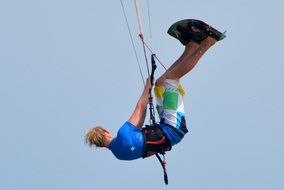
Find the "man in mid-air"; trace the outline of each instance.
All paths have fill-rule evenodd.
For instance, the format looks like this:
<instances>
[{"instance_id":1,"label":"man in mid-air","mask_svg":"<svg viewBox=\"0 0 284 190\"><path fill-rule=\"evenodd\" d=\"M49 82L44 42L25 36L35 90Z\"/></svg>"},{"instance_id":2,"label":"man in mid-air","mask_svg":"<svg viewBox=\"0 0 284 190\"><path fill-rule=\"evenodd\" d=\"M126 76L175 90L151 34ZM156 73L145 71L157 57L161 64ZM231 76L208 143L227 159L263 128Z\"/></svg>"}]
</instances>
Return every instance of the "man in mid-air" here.
<instances>
[{"instance_id":1,"label":"man in mid-air","mask_svg":"<svg viewBox=\"0 0 284 190\"><path fill-rule=\"evenodd\" d=\"M149 91L152 87L150 78L148 78L142 94L137 103L132 115L119 129L116 137L103 127L96 127L89 130L85 136L86 143L91 146L102 147L108 148L114 155L117 158L121 160L131 160L148 157L156 153L168 151L182 140L184 136L188 131L186 123L183 99L185 92L180 82L181 78L192 70L206 51L218 41L224 39L225 35L203 22L198 20L190 19L186 19L175 23L169 28L168 33L180 41L186 47L181 56L171 65L169 69L156 80L154 89L156 100L156 106L160 121L158 125L143 128L145 118L147 110L147 105L149 101Z\"/></svg>"}]
</instances>

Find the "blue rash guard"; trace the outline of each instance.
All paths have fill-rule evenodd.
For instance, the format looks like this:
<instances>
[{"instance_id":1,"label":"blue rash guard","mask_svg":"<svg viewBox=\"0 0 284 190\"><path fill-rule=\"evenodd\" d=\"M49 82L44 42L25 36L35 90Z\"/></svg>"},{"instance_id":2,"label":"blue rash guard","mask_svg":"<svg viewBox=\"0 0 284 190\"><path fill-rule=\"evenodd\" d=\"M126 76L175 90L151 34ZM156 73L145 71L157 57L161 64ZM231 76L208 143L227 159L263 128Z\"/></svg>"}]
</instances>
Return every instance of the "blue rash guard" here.
<instances>
[{"instance_id":1,"label":"blue rash guard","mask_svg":"<svg viewBox=\"0 0 284 190\"><path fill-rule=\"evenodd\" d=\"M137 159L142 157L143 155L144 138L141 129L138 128L129 122L127 120L121 127L118 132L116 137L112 140L108 148L109 148L117 159L122 160L132 160Z\"/></svg>"}]
</instances>

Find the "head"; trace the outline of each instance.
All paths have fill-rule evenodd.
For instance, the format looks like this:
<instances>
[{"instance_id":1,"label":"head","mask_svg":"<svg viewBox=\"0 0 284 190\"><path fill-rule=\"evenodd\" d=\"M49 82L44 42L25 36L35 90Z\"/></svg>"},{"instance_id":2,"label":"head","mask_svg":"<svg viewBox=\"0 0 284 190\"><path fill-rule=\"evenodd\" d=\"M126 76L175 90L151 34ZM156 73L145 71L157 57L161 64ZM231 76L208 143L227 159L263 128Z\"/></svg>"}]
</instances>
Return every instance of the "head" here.
<instances>
[{"instance_id":1,"label":"head","mask_svg":"<svg viewBox=\"0 0 284 190\"><path fill-rule=\"evenodd\" d=\"M99 147L108 147L109 144L113 138L113 135L108 131L102 127L98 126L93 128L92 128L89 130L87 132L85 136L85 141L90 147L94 146Z\"/></svg>"}]
</instances>

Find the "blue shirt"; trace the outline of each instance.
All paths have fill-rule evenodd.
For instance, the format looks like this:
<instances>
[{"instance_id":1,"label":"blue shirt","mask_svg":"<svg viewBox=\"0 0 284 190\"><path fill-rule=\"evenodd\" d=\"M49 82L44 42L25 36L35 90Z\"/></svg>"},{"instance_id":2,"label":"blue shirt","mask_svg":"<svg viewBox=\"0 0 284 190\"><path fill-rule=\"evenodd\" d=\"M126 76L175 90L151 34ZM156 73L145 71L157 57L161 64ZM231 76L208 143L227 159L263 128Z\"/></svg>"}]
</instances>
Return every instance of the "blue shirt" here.
<instances>
[{"instance_id":1,"label":"blue shirt","mask_svg":"<svg viewBox=\"0 0 284 190\"><path fill-rule=\"evenodd\" d=\"M118 132L116 137L112 140L108 148L111 150L115 157L121 160L132 160L137 159L143 156L144 137L143 136L141 129L138 128L129 122L127 121L121 127Z\"/></svg>"}]
</instances>

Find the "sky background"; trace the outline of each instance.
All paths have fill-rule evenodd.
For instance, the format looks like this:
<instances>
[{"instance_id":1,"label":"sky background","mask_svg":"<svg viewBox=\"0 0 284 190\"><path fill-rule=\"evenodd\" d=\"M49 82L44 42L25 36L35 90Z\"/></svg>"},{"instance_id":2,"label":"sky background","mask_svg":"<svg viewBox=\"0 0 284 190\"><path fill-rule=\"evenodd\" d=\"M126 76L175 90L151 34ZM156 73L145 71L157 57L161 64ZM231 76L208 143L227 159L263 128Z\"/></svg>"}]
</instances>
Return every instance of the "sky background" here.
<instances>
[{"instance_id":1,"label":"sky background","mask_svg":"<svg viewBox=\"0 0 284 190\"><path fill-rule=\"evenodd\" d=\"M160 0L150 1L152 40L149 39L146 0L140 1L145 37L164 64L168 66L179 57L184 47L176 40L166 34L168 27L179 19L194 18L203 20L222 31L227 30L227 38L213 46L200 61L196 68L181 81L187 92L185 100L189 133L180 144L167 154L169 182L168 186L164 185L161 167L155 157L130 161L119 161L106 149L93 149L85 146L83 136L88 128L101 124L114 133L130 116L143 88L119 0L47 0L0 0L0 190L71 190L94 189L155 190L159 189L230 190L279 190L284 188L284 142L283 138L284 130L283 50L284 38L283 11L284 3L280 0L261 1L255 0L224 1L226 0L202 1L178 0L174 1ZM138 31L133 1L125 0L125 6L141 64L144 64L142 48L137 35ZM163 68L158 66L157 75L163 72Z\"/></svg>"}]
</instances>

